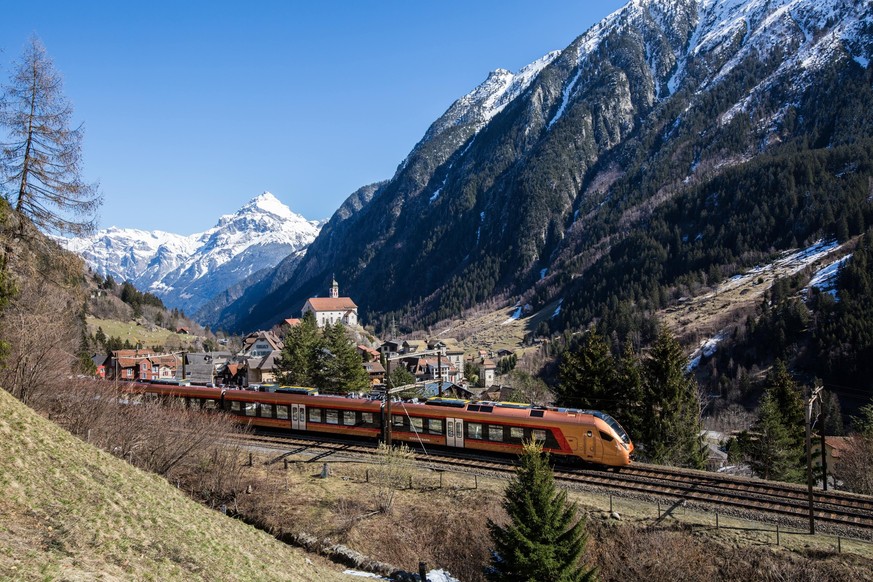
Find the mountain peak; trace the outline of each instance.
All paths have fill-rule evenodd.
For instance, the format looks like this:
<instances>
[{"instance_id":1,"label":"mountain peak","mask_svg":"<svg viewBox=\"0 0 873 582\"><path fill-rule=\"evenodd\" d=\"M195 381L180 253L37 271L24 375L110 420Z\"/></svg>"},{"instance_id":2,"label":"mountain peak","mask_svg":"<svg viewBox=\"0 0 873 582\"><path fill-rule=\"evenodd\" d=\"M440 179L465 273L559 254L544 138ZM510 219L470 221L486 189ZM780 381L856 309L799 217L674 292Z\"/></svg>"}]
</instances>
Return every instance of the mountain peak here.
<instances>
[{"instance_id":1,"label":"mountain peak","mask_svg":"<svg viewBox=\"0 0 873 582\"><path fill-rule=\"evenodd\" d=\"M288 206L283 203L269 191L265 191L251 200L240 209L239 213L245 213L257 210L272 214L280 218L287 219L292 219L297 217Z\"/></svg>"}]
</instances>

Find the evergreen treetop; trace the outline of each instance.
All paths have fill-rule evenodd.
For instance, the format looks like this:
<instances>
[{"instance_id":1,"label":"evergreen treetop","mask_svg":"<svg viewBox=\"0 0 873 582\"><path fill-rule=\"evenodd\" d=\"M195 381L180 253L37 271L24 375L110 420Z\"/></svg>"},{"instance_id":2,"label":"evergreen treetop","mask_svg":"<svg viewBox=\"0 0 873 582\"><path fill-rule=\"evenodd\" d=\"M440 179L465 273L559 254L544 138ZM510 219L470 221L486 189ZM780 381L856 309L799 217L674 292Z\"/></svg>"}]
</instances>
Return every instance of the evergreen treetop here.
<instances>
[{"instance_id":1,"label":"evergreen treetop","mask_svg":"<svg viewBox=\"0 0 873 582\"><path fill-rule=\"evenodd\" d=\"M503 527L489 520L488 525L494 545L491 565L486 571L487 579L494 581L538 581L573 582L595 580L596 572L579 563L587 540L583 520L576 520L576 506L567 502L566 492L556 488L551 468L540 444L526 443L516 475L507 487L503 506L509 516L509 523Z\"/></svg>"}]
</instances>

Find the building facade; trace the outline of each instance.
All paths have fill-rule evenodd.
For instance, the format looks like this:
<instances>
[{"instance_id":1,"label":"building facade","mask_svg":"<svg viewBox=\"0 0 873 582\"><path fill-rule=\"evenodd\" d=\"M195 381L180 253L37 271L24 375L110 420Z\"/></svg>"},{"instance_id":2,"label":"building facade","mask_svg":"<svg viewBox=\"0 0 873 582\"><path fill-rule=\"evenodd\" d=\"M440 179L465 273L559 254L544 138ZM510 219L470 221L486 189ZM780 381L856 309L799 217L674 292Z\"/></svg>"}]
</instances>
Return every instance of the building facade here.
<instances>
[{"instance_id":1,"label":"building facade","mask_svg":"<svg viewBox=\"0 0 873 582\"><path fill-rule=\"evenodd\" d=\"M302 313L312 312L319 327L323 327L328 324L332 325L337 322L341 322L346 325L353 326L358 324L358 307L350 297L339 297L338 283L333 279L329 293L329 297L308 299L302 309Z\"/></svg>"}]
</instances>

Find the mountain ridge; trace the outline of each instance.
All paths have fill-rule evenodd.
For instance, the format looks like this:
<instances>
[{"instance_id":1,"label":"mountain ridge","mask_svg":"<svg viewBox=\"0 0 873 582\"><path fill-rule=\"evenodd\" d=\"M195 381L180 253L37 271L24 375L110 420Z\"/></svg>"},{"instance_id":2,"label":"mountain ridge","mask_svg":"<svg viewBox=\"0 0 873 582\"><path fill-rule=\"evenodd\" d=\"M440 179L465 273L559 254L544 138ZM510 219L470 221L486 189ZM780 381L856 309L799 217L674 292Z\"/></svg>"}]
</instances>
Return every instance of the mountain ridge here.
<instances>
[{"instance_id":1,"label":"mountain ridge","mask_svg":"<svg viewBox=\"0 0 873 582\"><path fill-rule=\"evenodd\" d=\"M308 220L293 212L269 192L264 192L248 202L236 212L219 217L215 226L203 232L186 236L163 232L113 227L97 232L92 237L60 240L62 246L81 255L93 270L105 277L110 275L121 281L129 280L139 288L157 295L169 307L195 313L216 296L255 273L275 266L289 255L300 252L308 246L320 230L322 223Z\"/></svg>"}]
</instances>

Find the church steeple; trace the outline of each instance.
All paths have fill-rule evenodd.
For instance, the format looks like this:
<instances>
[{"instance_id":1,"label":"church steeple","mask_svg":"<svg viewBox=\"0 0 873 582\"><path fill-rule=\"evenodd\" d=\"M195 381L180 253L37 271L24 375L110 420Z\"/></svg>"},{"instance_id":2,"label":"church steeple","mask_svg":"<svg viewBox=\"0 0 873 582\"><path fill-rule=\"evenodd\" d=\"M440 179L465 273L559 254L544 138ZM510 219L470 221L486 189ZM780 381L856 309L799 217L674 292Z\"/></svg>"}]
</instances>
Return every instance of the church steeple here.
<instances>
[{"instance_id":1,"label":"church steeple","mask_svg":"<svg viewBox=\"0 0 873 582\"><path fill-rule=\"evenodd\" d=\"M338 283L334 277L332 281L331 287L329 292L329 296L332 298L339 298Z\"/></svg>"}]
</instances>

